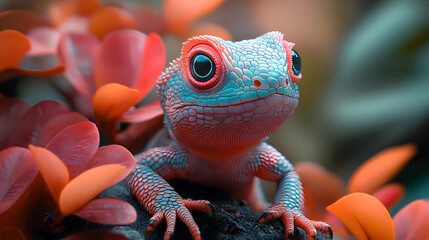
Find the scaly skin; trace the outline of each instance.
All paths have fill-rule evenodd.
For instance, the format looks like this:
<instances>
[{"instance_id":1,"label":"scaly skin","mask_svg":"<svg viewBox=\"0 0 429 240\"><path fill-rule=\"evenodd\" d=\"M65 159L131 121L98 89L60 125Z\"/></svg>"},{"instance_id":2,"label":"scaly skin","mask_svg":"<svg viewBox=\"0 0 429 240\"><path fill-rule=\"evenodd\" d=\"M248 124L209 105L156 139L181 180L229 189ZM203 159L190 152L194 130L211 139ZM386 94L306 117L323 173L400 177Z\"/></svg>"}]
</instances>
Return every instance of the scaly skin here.
<instances>
[{"instance_id":1,"label":"scaly skin","mask_svg":"<svg viewBox=\"0 0 429 240\"><path fill-rule=\"evenodd\" d=\"M302 213L303 193L299 178L289 161L273 147L264 142L267 136L275 132L287 118L293 114L298 103L299 91L296 83L301 77L300 73L292 72L292 44L284 40L280 32L270 32L258 38L239 42L225 41L219 38L210 36L200 36L191 39L183 45L181 57L173 61L160 77L157 83L158 95L165 114L164 121L172 140L168 145L150 149L136 156L138 163L128 179L131 190L141 203L153 216L149 222L148 233L156 227L164 218L167 222L167 228L164 238L168 240L173 233L177 217L187 225L194 239L201 239L200 231L189 211L195 209L207 212L213 211L212 205L206 200L184 200L167 182L173 179L186 179L191 182L213 186L228 192L238 199L246 201L255 211L264 212L259 221L281 219L286 227L286 238L292 237L296 225L307 231L308 239L314 239L317 230L325 233L332 234L329 226L325 223L308 220ZM259 178L278 183L278 192L274 202L270 207L265 201L259 186ZM193 65L193 56L203 54L211 58L214 66L213 74L203 79L193 75L192 71L204 75L201 65Z\"/></svg>"}]
</instances>

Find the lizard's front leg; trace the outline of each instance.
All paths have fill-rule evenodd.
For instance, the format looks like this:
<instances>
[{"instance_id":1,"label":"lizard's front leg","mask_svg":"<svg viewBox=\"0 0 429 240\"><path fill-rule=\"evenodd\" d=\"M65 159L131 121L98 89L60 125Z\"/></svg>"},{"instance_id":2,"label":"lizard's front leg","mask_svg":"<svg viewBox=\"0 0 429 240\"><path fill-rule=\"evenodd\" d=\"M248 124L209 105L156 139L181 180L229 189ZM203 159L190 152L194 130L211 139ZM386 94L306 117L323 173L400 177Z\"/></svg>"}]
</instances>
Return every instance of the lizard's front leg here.
<instances>
[{"instance_id":1,"label":"lizard's front leg","mask_svg":"<svg viewBox=\"0 0 429 240\"><path fill-rule=\"evenodd\" d=\"M256 166L255 175L261 178L270 181L278 182L278 190L273 205L269 207L261 217L259 221L263 222L268 220L281 219L286 226L285 238L291 238L294 232L294 227L298 226L305 230L307 234L307 239L314 239L318 230L323 233L328 234L332 237L332 230L326 223L317 221L312 221L306 218L302 213L303 200L304 202L302 187L299 177L294 170L290 162L280 153L275 148L263 142L260 146L258 146L252 154L255 158L256 164L254 162L251 166Z\"/></svg>"},{"instance_id":2,"label":"lizard's front leg","mask_svg":"<svg viewBox=\"0 0 429 240\"><path fill-rule=\"evenodd\" d=\"M149 233L165 219L167 223L167 229L163 239L169 239L173 234L177 217L187 225L194 239L201 239L200 231L189 210L199 210L207 212L213 211L213 207L208 201L202 200L196 200L182 199L180 195L169 185L165 179L169 179L186 178L187 156L187 152L177 145L167 147L153 148L136 156L138 163L135 168L127 179L132 193L136 196L139 201L153 216L149 221L146 235Z\"/></svg>"}]
</instances>

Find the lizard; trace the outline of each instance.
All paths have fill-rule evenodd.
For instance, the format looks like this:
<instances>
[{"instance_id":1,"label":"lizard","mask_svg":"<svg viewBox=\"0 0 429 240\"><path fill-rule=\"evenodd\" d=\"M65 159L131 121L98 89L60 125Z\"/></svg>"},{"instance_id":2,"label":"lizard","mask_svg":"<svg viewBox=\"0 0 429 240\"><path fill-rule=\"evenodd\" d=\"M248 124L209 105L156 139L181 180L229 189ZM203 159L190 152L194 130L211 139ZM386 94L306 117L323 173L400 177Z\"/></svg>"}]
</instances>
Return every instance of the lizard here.
<instances>
[{"instance_id":1,"label":"lizard","mask_svg":"<svg viewBox=\"0 0 429 240\"><path fill-rule=\"evenodd\" d=\"M294 43L283 40L283 34L279 32L269 32L255 39L232 42L214 36L204 35L191 38L183 44L180 57L172 61L157 80L157 92L164 114L164 123L172 140L164 146L154 147L136 155L137 164L127 179L131 191L152 216L149 221L146 236L165 219L168 225L163 239L169 239L173 234L177 218L184 222L189 229L194 239L201 239L201 233L189 210L214 211L214 207L209 201L201 200L183 199L168 182L175 179L185 179L191 182L218 188L225 191L238 200L243 200L257 212L262 212L259 222L281 219L285 225L285 239L293 236L295 226L299 226L306 231L308 239L314 239L318 230L332 236L332 231L328 224L307 219L302 213L304 199L302 185L291 163L277 150L265 142L268 136L276 131L294 112L298 104L299 92L297 83L301 78L301 58L293 48ZM279 190L271 207L266 201L260 186L260 179L276 182Z\"/></svg>"}]
</instances>

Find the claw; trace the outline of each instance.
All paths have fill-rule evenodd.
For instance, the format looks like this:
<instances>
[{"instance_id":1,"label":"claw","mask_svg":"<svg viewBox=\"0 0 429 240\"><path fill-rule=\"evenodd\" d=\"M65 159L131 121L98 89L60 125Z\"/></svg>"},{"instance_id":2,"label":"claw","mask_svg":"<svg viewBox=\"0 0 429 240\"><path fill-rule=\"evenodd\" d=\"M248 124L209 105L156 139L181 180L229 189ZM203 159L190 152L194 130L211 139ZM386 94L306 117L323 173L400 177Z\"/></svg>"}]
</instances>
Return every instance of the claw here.
<instances>
[{"instance_id":1,"label":"claw","mask_svg":"<svg viewBox=\"0 0 429 240\"><path fill-rule=\"evenodd\" d=\"M329 235L330 239L334 238L333 237L333 232L330 226L327 224L323 222L317 221L310 221L313 226L314 226L316 230L323 233L324 234Z\"/></svg>"},{"instance_id":2,"label":"claw","mask_svg":"<svg viewBox=\"0 0 429 240\"><path fill-rule=\"evenodd\" d=\"M153 216L152 216L148 223L148 224L147 230L145 236L147 237L154 229L155 228L160 224L163 219L164 218L162 213L157 213Z\"/></svg>"},{"instance_id":3,"label":"claw","mask_svg":"<svg viewBox=\"0 0 429 240\"><path fill-rule=\"evenodd\" d=\"M146 239L148 235L154 230L156 226L156 223L152 218L149 222L145 235Z\"/></svg>"},{"instance_id":4,"label":"claw","mask_svg":"<svg viewBox=\"0 0 429 240\"><path fill-rule=\"evenodd\" d=\"M329 239L333 239L333 232L330 226L328 226L328 229Z\"/></svg>"},{"instance_id":5,"label":"claw","mask_svg":"<svg viewBox=\"0 0 429 240\"><path fill-rule=\"evenodd\" d=\"M148 223L148 228L150 227L152 227L150 228L155 227L155 220L151 219L150 219Z\"/></svg>"},{"instance_id":6,"label":"claw","mask_svg":"<svg viewBox=\"0 0 429 240\"><path fill-rule=\"evenodd\" d=\"M210 214L211 212L212 217L215 217L216 215L216 209L214 205L210 203L208 203L208 205L211 209Z\"/></svg>"},{"instance_id":7,"label":"claw","mask_svg":"<svg viewBox=\"0 0 429 240\"><path fill-rule=\"evenodd\" d=\"M268 219L266 218L272 213L269 212L265 212L259 217L258 222L264 222Z\"/></svg>"}]
</instances>

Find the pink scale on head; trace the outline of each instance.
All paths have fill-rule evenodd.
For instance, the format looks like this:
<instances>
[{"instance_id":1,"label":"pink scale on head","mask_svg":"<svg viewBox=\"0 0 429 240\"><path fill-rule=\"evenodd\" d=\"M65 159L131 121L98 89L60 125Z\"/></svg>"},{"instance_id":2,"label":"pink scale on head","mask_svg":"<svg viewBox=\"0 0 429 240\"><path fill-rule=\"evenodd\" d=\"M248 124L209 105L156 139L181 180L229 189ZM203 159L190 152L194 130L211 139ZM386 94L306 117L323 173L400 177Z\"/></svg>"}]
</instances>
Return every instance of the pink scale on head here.
<instances>
[{"instance_id":1,"label":"pink scale on head","mask_svg":"<svg viewBox=\"0 0 429 240\"><path fill-rule=\"evenodd\" d=\"M292 59L292 53L293 47L295 44L291 42L285 41L287 40L282 40L282 43L286 51L287 60L288 66L288 71L291 78L294 83L298 82L302 77L302 75L300 72L298 76L295 75L293 70L292 68L293 64Z\"/></svg>"},{"instance_id":2,"label":"pink scale on head","mask_svg":"<svg viewBox=\"0 0 429 240\"><path fill-rule=\"evenodd\" d=\"M184 78L187 79L191 86L199 90L210 90L217 86L222 82L225 72L225 68L223 60L219 52L221 47L218 43L206 36L202 36L200 37L193 38L184 44L181 55L182 55L182 66ZM191 72L195 70L192 62L197 55L202 55L208 58L212 63L214 74L208 78L203 80L195 76L195 73Z\"/></svg>"}]
</instances>

